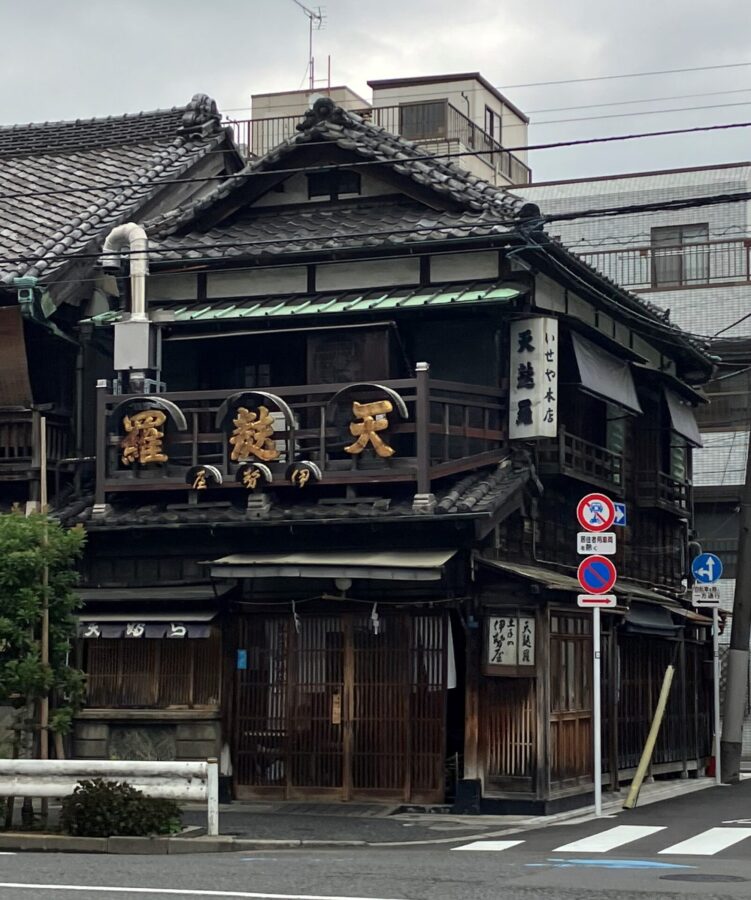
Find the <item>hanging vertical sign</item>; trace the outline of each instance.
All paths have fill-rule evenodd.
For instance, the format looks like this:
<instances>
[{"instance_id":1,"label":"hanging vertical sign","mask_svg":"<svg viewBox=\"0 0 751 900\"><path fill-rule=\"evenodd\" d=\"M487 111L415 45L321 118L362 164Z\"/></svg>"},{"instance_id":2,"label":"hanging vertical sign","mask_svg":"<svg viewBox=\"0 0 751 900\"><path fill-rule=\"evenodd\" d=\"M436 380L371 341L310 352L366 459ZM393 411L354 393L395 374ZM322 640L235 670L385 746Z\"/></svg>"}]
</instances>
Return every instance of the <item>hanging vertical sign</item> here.
<instances>
[{"instance_id":1,"label":"hanging vertical sign","mask_svg":"<svg viewBox=\"0 0 751 900\"><path fill-rule=\"evenodd\" d=\"M557 433L558 381L558 321L549 317L535 317L513 321L510 325L509 418L509 436L512 440L556 437Z\"/></svg>"}]
</instances>

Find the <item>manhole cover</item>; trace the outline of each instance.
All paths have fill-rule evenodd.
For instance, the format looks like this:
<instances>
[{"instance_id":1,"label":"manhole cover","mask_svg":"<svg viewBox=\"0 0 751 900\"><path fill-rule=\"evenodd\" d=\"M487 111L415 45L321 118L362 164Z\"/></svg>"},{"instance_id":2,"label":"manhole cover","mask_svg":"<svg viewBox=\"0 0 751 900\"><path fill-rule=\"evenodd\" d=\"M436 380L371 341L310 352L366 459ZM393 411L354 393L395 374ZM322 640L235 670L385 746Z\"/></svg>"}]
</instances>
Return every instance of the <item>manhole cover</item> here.
<instances>
[{"instance_id":1,"label":"manhole cover","mask_svg":"<svg viewBox=\"0 0 751 900\"><path fill-rule=\"evenodd\" d=\"M739 876L716 874L717 875L707 874L675 874L671 875L660 876L661 880L688 882L717 883L736 883L749 881L749 879Z\"/></svg>"}]
</instances>

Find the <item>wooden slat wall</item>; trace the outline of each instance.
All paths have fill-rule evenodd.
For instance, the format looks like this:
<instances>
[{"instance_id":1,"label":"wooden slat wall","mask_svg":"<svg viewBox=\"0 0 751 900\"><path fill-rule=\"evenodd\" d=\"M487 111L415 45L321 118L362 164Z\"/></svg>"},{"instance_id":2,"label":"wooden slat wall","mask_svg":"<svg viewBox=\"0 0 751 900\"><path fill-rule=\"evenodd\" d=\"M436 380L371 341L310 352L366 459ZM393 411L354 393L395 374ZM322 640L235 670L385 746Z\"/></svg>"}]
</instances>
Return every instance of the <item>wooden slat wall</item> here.
<instances>
[{"instance_id":1,"label":"wooden slat wall","mask_svg":"<svg viewBox=\"0 0 751 900\"><path fill-rule=\"evenodd\" d=\"M221 639L218 631L213 631L208 639L99 639L85 641L85 668L87 675L87 704L92 707L137 708L186 706L218 706L220 699L220 671Z\"/></svg>"},{"instance_id":2,"label":"wooden slat wall","mask_svg":"<svg viewBox=\"0 0 751 900\"><path fill-rule=\"evenodd\" d=\"M373 632L369 614L335 616L301 616L297 632L291 618L242 617L239 646L248 648L249 670L237 673L235 715L235 770L238 789L275 789L287 796L332 794L341 799L379 796L397 799L441 799L443 795L448 618L444 616L381 615L378 635Z\"/></svg>"},{"instance_id":3,"label":"wooden slat wall","mask_svg":"<svg viewBox=\"0 0 751 900\"><path fill-rule=\"evenodd\" d=\"M508 678L486 677L482 682L480 706L480 744L486 783L512 789L511 780L524 779L519 788L532 789L536 769L537 725L535 680L531 678Z\"/></svg>"},{"instance_id":4,"label":"wooden slat wall","mask_svg":"<svg viewBox=\"0 0 751 900\"><path fill-rule=\"evenodd\" d=\"M591 617L554 615L551 619L550 653L551 711L551 781L560 785L591 781L593 760L592 742L591 641Z\"/></svg>"}]
</instances>

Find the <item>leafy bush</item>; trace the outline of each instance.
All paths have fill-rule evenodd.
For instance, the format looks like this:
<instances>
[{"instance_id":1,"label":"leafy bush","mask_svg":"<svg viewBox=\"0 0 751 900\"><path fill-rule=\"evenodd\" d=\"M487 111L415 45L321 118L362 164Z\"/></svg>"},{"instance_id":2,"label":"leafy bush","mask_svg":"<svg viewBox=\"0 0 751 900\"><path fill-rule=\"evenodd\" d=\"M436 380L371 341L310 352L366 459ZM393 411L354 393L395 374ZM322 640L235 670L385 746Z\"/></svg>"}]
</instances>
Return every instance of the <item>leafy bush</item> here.
<instances>
[{"instance_id":1,"label":"leafy bush","mask_svg":"<svg viewBox=\"0 0 751 900\"><path fill-rule=\"evenodd\" d=\"M95 837L160 835L176 833L181 827L181 811L174 801L150 798L125 782L109 782L102 779L94 779L79 783L72 795L64 799L62 804L61 823L64 830L71 835Z\"/></svg>"}]
</instances>

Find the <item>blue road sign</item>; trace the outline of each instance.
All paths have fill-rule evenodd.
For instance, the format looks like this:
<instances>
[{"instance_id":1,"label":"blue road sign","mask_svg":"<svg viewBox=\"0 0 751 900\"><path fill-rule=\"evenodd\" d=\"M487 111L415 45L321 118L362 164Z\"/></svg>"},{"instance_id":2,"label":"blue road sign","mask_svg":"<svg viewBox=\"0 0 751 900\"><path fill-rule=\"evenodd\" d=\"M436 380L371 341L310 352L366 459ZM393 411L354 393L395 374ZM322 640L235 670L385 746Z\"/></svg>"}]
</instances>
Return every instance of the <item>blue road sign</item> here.
<instances>
[{"instance_id":1,"label":"blue road sign","mask_svg":"<svg viewBox=\"0 0 751 900\"><path fill-rule=\"evenodd\" d=\"M694 580L700 584L713 584L721 578L723 570L723 566L719 557L711 553L702 553L695 558L692 562L691 569Z\"/></svg>"},{"instance_id":2,"label":"blue road sign","mask_svg":"<svg viewBox=\"0 0 751 900\"><path fill-rule=\"evenodd\" d=\"M614 525L623 527L627 526L627 508L625 503L614 502L615 514Z\"/></svg>"},{"instance_id":3,"label":"blue road sign","mask_svg":"<svg viewBox=\"0 0 751 900\"><path fill-rule=\"evenodd\" d=\"M578 581L585 591L591 594L599 594L608 593L616 582L616 568L609 558L601 556L590 556L581 563L578 568Z\"/></svg>"}]
</instances>

